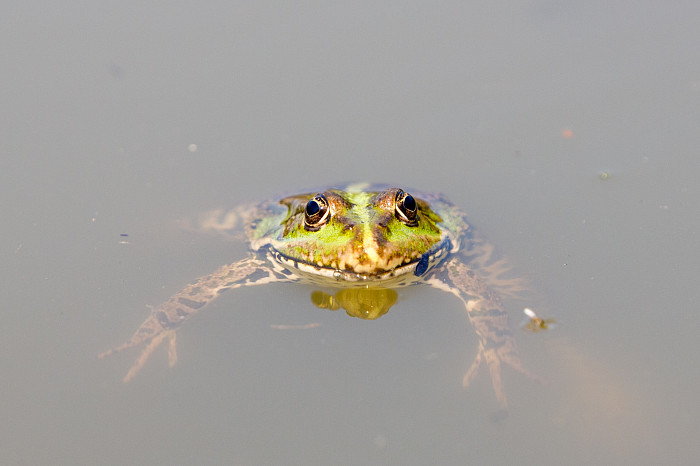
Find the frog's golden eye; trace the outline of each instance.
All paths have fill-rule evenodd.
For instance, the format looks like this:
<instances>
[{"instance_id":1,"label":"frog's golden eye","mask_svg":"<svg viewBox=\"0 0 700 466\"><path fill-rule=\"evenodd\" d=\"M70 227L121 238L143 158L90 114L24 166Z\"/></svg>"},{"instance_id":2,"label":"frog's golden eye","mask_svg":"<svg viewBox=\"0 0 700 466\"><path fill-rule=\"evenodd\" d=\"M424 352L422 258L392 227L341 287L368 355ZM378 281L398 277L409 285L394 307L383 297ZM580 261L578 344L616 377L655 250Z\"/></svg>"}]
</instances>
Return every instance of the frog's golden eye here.
<instances>
[{"instance_id":1,"label":"frog's golden eye","mask_svg":"<svg viewBox=\"0 0 700 466\"><path fill-rule=\"evenodd\" d=\"M330 210L328 202L325 196L321 194L319 194L307 202L305 209L305 218L304 223L306 231L317 231L330 219Z\"/></svg>"},{"instance_id":2,"label":"frog's golden eye","mask_svg":"<svg viewBox=\"0 0 700 466\"><path fill-rule=\"evenodd\" d=\"M417 226L417 204L414 197L402 190L398 190L395 200L395 213L396 217L408 226Z\"/></svg>"}]
</instances>

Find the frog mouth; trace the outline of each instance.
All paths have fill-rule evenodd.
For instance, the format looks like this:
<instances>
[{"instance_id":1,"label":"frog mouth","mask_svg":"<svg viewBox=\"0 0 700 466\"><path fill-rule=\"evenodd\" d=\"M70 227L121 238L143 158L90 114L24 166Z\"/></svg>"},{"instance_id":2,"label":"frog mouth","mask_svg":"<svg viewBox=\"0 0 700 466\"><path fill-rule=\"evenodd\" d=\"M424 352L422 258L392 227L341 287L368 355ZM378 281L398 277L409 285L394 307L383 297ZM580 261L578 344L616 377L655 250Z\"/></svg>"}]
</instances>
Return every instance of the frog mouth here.
<instances>
[{"instance_id":1,"label":"frog mouth","mask_svg":"<svg viewBox=\"0 0 700 466\"><path fill-rule=\"evenodd\" d=\"M272 262L280 264L290 270L297 270L310 275L331 279L340 282L347 282L360 284L387 281L401 277L408 278L414 281L425 274L441 261L448 254L452 247L449 238L445 238L435 245L428 251L414 260L396 267L390 270L383 270L373 273L364 273L313 264L290 257L272 248L268 251L268 256Z\"/></svg>"}]
</instances>

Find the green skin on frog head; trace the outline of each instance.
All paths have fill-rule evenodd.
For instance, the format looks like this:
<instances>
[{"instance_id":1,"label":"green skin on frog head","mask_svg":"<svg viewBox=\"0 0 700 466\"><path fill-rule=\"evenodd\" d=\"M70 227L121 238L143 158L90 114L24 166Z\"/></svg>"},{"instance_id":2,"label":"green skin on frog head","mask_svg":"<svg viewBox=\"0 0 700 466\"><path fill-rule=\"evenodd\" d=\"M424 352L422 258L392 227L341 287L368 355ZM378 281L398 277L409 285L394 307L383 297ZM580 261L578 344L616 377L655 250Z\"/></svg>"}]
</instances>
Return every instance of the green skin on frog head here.
<instances>
[{"instance_id":1,"label":"green skin on frog head","mask_svg":"<svg viewBox=\"0 0 700 466\"><path fill-rule=\"evenodd\" d=\"M276 208L271 208L255 222L249 234L254 251L268 244L279 254L296 262L314 267L351 272L368 278L396 270L408 264L416 264L427 253L442 245L456 247L450 243L458 233L442 224L443 218L432 209L428 201L417 198L398 188L374 191L349 190L328 190L320 193L291 196L281 200Z\"/></svg>"}]
</instances>

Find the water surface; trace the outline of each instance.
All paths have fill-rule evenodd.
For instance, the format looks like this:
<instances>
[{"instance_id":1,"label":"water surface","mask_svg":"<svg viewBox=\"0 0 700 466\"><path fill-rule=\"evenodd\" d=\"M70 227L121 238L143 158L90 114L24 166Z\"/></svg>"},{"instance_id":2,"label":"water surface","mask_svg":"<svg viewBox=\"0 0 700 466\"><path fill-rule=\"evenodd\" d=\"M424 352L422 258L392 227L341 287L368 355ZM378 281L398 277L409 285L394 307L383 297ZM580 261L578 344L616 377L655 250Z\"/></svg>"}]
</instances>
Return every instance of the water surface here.
<instances>
[{"instance_id":1,"label":"water surface","mask_svg":"<svg viewBox=\"0 0 700 466\"><path fill-rule=\"evenodd\" d=\"M3 13L2 122L2 280L0 460L3 464L225 463L238 464L645 464L698 462L698 408L698 205L700 93L698 7L685 2L566 3L537 1L479 6L452 1L437 6L418 2L359 3L151 4L86 5L74 2L11 5ZM516 328L525 305L560 321L556 331L534 334L515 331L524 364L548 383L544 386L507 369L503 376L510 403L507 417L501 416L486 371L465 391L460 382L476 353L476 340L459 301L427 287L407 290L388 314L371 323L312 307L308 288L286 285L236 290L194 318L179 332L179 363L170 370L162 348L128 386L119 382L138 353L132 351L99 362L95 355L124 341L156 305L195 278L246 255L244 244L181 228L204 211L354 179L443 192L468 212L473 223L533 286L530 296L505 301ZM308 330L280 330L277 325L321 324Z\"/></svg>"}]
</instances>

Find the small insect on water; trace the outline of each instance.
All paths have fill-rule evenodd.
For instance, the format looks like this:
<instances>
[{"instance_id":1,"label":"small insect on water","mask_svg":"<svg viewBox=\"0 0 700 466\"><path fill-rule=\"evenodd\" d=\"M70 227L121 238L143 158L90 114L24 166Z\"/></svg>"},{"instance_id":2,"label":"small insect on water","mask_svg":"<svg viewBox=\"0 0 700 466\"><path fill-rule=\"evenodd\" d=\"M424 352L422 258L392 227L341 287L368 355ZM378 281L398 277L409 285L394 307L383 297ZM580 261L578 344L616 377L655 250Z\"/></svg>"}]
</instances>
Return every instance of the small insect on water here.
<instances>
[{"instance_id":1,"label":"small insect on water","mask_svg":"<svg viewBox=\"0 0 700 466\"><path fill-rule=\"evenodd\" d=\"M524 308L523 311L527 317L522 324L523 327L533 332L538 332L544 330L550 330L556 328L556 321L552 318L544 319L538 316L532 309L528 308Z\"/></svg>"}]
</instances>

